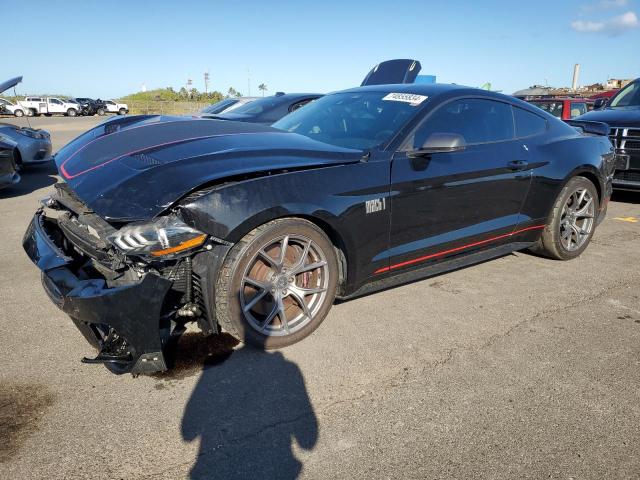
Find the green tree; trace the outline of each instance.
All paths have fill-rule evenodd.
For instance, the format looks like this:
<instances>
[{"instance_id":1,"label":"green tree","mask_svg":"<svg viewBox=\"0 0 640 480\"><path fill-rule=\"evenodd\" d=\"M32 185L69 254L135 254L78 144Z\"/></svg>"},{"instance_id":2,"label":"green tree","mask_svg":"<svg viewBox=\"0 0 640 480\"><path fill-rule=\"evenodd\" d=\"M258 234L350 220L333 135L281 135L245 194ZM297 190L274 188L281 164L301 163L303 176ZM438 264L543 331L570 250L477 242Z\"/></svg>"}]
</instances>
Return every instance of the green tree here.
<instances>
[{"instance_id":1,"label":"green tree","mask_svg":"<svg viewBox=\"0 0 640 480\"><path fill-rule=\"evenodd\" d=\"M228 91L228 95L226 96L231 97L238 96L238 92L232 87L230 87Z\"/></svg>"},{"instance_id":2,"label":"green tree","mask_svg":"<svg viewBox=\"0 0 640 480\"><path fill-rule=\"evenodd\" d=\"M262 95L264 98L265 93L268 89L266 85L266 84L263 83L258 86L258 88L261 92L262 90Z\"/></svg>"}]
</instances>

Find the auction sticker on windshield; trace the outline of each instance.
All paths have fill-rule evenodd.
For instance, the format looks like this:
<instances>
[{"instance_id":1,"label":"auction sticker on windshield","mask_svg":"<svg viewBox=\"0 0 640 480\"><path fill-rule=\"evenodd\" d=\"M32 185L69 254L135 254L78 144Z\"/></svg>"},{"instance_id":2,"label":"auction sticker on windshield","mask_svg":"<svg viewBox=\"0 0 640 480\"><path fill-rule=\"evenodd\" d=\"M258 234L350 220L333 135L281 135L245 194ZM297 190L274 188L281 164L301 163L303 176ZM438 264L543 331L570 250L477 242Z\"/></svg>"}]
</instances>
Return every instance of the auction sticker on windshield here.
<instances>
[{"instance_id":1,"label":"auction sticker on windshield","mask_svg":"<svg viewBox=\"0 0 640 480\"><path fill-rule=\"evenodd\" d=\"M420 104L428 98L428 96L419 95L415 94L397 93L390 93L385 96L382 100L391 101L396 101L408 103L412 105L412 106L416 106Z\"/></svg>"}]
</instances>

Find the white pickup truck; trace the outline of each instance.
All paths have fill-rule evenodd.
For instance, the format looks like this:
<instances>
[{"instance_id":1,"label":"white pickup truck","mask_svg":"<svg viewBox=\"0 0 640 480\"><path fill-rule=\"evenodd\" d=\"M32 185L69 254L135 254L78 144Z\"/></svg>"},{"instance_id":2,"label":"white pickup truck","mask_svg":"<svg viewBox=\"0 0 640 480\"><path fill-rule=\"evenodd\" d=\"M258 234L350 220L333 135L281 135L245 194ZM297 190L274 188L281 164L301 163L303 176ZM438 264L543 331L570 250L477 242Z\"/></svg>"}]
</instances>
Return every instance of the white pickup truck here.
<instances>
[{"instance_id":1,"label":"white pickup truck","mask_svg":"<svg viewBox=\"0 0 640 480\"><path fill-rule=\"evenodd\" d=\"M105 100L104 103L108 113L116 113L119 115L123 115L128 113L129 109L127 104L118 103L111 100Z\"/></svg>"},{"instance_id":2,"label":"white pickup truck","mask_svg":"<svg viewBox=\"0 0 640 480\"><path fill-rule=\"evenodd\" d=\"M78 104L65 101L58 98L50 97L25 97L25 100L19 101L18 104L25 108L29 115L37 116L41 114L49 116L56 114L60 114L68 116L75 116L79 113L78 108Z\"/></svg>"}]
</instances>

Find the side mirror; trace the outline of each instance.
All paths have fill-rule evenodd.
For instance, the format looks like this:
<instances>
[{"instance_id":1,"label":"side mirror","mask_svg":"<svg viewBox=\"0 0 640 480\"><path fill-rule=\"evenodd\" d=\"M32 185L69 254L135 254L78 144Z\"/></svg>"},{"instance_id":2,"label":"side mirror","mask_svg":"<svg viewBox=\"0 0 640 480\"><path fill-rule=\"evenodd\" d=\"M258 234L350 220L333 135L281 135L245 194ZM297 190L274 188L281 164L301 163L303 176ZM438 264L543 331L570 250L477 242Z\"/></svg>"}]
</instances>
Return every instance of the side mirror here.
<instances>
[{"instance_id":1,"label":"side mirror","mask_svg":"<svg viewBox=\"0 0 640 480\"><path fill-rule=\"evenodd\" d=\"M593 108L595 109L593 110L598 110L606 106L607 102L607 99L605 98L599 98L595 100Z\"/></svg>"},{"instance_id":2,"label":"side mirror","mask_svg":"<svg viewBox=\"0 0 640 480\"><path fill-rule=\"evenodd\" d=\"M417 157L429 155L436 153L446 153L460 151L464 150L466 147L466 141L462 135L450 133L432 133L426 140L420 149L407 152L408 157Z\"/></svg>"}]
</instances>

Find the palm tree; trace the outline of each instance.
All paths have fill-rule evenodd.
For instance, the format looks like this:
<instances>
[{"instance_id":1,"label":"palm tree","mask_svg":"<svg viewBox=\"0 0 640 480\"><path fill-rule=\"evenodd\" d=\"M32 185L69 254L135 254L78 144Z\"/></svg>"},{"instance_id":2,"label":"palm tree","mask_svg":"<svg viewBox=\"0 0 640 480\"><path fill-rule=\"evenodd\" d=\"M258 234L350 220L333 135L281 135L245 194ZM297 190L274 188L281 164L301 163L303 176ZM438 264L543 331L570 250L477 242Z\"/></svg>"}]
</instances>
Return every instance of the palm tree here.
<instances>
[{"instance_id":1,"label":"palm tree","mask_svg":"<svg viewBox=\"0 0 640 480\"><path fill-rule=\"evenodd\" d=\"M261 92L262 90L262 94L264 98L265 93L268 89L266 85L263 83L258 86L258 88Z\"/></svg>"},{"instance_id":2,"label":"palm tree","mask_svg":"<svg viewBox=\"0 0 640 480\"><path fill-rule=\"evenodd\" d=\"M230 87L228 91L228 97L232 97L237 96L238 92L232 87Z\"/></svg>"}]
</instances>

